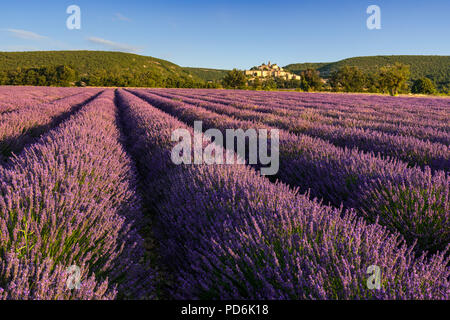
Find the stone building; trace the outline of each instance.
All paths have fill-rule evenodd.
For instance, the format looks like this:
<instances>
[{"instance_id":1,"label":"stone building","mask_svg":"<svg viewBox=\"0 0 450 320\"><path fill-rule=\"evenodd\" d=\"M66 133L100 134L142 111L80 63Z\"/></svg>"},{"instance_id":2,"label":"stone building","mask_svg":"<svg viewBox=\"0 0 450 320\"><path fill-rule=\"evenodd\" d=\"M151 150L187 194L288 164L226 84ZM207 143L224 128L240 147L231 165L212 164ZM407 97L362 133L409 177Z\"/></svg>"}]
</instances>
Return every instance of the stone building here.
<instances>
[{"instance_id":1,"label":"stone building","mask_svg":"<svg viewBox=\"0 0 450 320\"><path fill-rule=\"evenodd\" d=\"M255 78L270 78L268 77L282 78L286 80L292 80L290 79L300 80L300 76L291 73L286 71L281 67L276 64L271 64L269 60L267 65L264 63L258 67L254 67L249 70L245 70L245 75L250 77L250 80L253 80Z\"/></svg>"}]
</instances>

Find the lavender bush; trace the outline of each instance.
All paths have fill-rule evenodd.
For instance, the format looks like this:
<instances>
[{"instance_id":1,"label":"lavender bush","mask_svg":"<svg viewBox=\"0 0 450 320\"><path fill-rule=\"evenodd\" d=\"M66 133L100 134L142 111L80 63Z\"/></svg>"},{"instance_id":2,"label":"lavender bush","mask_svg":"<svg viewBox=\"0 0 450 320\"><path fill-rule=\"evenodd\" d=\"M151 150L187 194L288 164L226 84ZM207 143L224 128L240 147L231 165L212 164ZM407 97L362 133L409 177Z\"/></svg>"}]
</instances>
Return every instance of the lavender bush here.
<instances>
[{"instance_id":1,"label":"lavender bush","mask_svg":"<svg viewBox=\"0 0 450 320\"><path fill-rule=\"evenodd\" d=\"M419 98L385 97L377 95L331 94L324 93L270 92L258 92L234 90L225 91L205 90L187 90L185 92L195 93L195 96L200 95L222 99L224 101L231 101L235 104L244 108L259 109L260 104L274 106L277 110L301 112L308 111L316 111L314 116L321 115L333 119L342 118L347 119L370 120L395 124L409 124L415 126L430 126L448 131L448 114L449 100L440 98ZM183 90L163 89L154 89L154 91L183 92Z\"/></svg>"},{"instance_id":2,"label":"lavender bush","mask_svg":"<svg viewBox=\"0 0 450 320\"><path fill-rule=\"evenodd\" d=\"M355 149L339 148L323 140L305 135L295 135L281 130L280 135L280 169L277 177L289 185L299 187L302 192L310 191L312 196L327 201L338 208L342 203L348 208L354 208L371 221L378 219L377 206L380 200L377 194L383 186L399 181L407 183L409 190L413 196L409 197L411 204L405 207L398 196L399 190L395 188L385 194L384 199L390 203L398 219L406 223L400 224L388 219L380 219L390 230L400 232L412 245L417 239L417 250L443 250L449 242L448 233L441 230L450 230L450 212L446 210L449 206L448 194L450 178L447 173L438 172L434 181L436 188L430 191L432 195L424 201L419 195L423 195L423 181L427 181L427 173L417 168L407 168L407 164L394 160L387 160L369 153L362 153ZM190 124L197 120L202 120L204 128L217 128L223 132L229 128L271 128L256 121L244 121L218 114L202 108L149 93L144 90L133 90L137 95L157 107ZM360 200L364 196L363 208ZM427 211L427 216L423 216L423 210ZM408 229L404 226L413 224ZM364 208L375 208L369 211Z\"/></svg>"},{"instance_id":3,"label":"lavender bush","mask_svg":"<svg viewBox=\"0 0 450 320\"><path fill-rule=\"evenodd\" d=\"M170 142L171 131L187 126L127 92L119 90L118 101L130 130L131 152L139 157L139 166L143 177L153 188L148 191L146 198L156 208L158 224L156 232L162 248L161 253L176 277L173 293L177 298L200 299L209 298L220 299L448 299L449 289L446 251L427 258L423 255L418 256L396 236L377 224L369 225L350 211L343 212L320 204L280 183L272 183L245 165L222 166L218 165L174 166L169 159L174 142ZM368 290L366 269L370 265L379 265L383 272L382 290Z\"/></svg>"},{"instance_id":4,"label":"lavender bush","mask_svg":"<svg viewBox=\"0 0 450 320\"><path fill-rule=\"evenodd\" d=\"M0 86L0 114L6 113L20 108L53 101L79 93L86 90L79 88L67 88L45 87L19 86Z\"/></svg>"},{"instance_id":5,"label":"lavender bush","mask_svg":"<svg viewBox=\"0 0 450 320\"><path fill-rule=\"evenodd\" d=\"M322 123L312 122L308 119L296 118L285 115L275 115L271 113L262 113L258 111L244 110L226 104L214 103L205 101L196 97L192 98L186 96L182 96L182 101L190 104L197 105L208 110L240 119L252 121L257 121L265 124L283 129L296 134L304 134L323 139L341 147L356 148L370 152L379 153L383 156L395 157L406 162L411 166L418 165L423 166L427 165L436 170L450 170L450 148L446 145L440 143L421 140L413 137L386 133L375 131L368 129L341 127ZM169 94L156 91L159 95L170 98L180 98L179 94Z\"/></svg>"},{"instance_id":6,"label":"lavender bush","mask_svg":"<svg viewBox=\"0 0 450 320\"><path fill-rule=\"evenodd\" d=\"M152 297L152 273L143 262L143 241L137 232L142 219L140 199L135 190L136 180L132 164L119 142L119 134L116 124L116 111L113 101L113 90L107 90L59 127L40 138L38 142L28 147L6 167L0 169L0 297L10 299L80 299L139 298ZM81 290L69 290L65 285L67 277L66 268L72 265L78 265L82 269Z\"/></svg>"},{"instance_id":7,"label":"lavender bush","mask_svg":"<svg viewBox=\"0 0 450 320\"><path fill-rule=\"evenodd\" d=\"M0 87L0 147L3 153L0 168L0 299L137 299L168 298L193 299L449 299L450 225L448 150L450 136L448 99L386 97L365 95L310 94L293 92L257 92L233 90L145 89L135 90L83 88ZM186 129L193 135L192 123L202 119L204 129L280 129L280 171L269 179L259 174L260 165L174 165L171 160L172 134L175 129ZM381 269L381 288L376 290L369 285L370 269L375 266ZM73 276L70 266L78 266L80 273L80 288L68 289L68 282ZM234 150L219 150L235 157ZM211 141L205 139L202 143L204 149Z\"/></svg>"},{"instance_id":8,"label":"lavender bush","mask_svg":"<svg viewBox=\"0 0 450 320\"><path fill-rule=\"evenodd\" d=\"M11 112L5 113L0 115L0 163L5 161L12 153L18 153L27 144L33 142L34 139L45 132L68 116L71 111L76 111L80 105L89 101L100 91L98 89L89 90L51 102L20 108Z\"/></svg>"}]
</instances>

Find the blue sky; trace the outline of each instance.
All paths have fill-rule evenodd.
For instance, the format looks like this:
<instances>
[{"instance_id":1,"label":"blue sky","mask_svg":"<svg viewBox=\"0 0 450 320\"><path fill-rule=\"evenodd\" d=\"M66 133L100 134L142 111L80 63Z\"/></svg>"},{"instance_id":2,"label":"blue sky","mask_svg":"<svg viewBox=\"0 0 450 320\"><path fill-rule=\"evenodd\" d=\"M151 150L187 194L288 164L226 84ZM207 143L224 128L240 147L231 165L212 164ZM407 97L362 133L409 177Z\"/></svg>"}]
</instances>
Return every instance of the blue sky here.
<instances>
[{"instance_id":1,"label":"blue sky","mask_svg":"<svg viewBox=\"0 0 450 320\"><path fill-rule=\"evenodd\" d=\"M251 0L206 1L200 0L129 1L103 0L90 1L80 0L60 0L20 1L2 2L0 14L0 51L55 50L115 50L133 52L169 60L182 66L221 68L248 68L268 60L283 65L299 62L326 62L356 56L402 54L425 54L450 55L450 0L432 0L422 1L414 0L362 1L312 0L280 1ZM67 16L66 8L73 3L81 8L81 30L67 30L66 25ZM367 15L366 8L370 5L378 5L381 10L381 30L369 30L366 26Z\"/></svg>"}]
</instances>

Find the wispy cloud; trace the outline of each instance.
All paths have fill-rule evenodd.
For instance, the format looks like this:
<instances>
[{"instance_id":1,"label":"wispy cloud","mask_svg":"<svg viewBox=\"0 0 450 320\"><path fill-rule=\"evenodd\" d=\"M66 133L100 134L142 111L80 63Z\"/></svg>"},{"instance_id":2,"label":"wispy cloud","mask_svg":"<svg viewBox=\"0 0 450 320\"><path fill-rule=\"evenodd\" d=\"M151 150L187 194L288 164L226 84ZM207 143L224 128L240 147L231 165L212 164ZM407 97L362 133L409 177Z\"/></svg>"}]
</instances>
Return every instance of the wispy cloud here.
<instances>
[{"instance_id":1,"label":"wispy cloud","mask_svg":"<svg viewBox=\"0 0 450 320\"><path fill-rule=\"evenodd\" d=\"M87 39L87 40L92 43L101 45L110 49L123 51L135 53L142 51L142 49L138 47L136 47L126 44L115 42L108 40L100 38L95 37L91 37Z\"/></svg>"},{"instance_id":2,"label":"wispy cloud","mask_svg":"<svg viewBox=\"0 0 450 320\"><path fill-rule=\"evenodd\" d=\"M116 20L129 22L133 21L131 19L127 17L120 13L115 13L114 18L114 20Z\"/></svg>"},{"instance_id":3,"label":"wispy cloud","mask_svg":"<svg viewBox=\"0 0 450 320\"><path fill-rule=\"evenodd\" d=\"M48 39L48 37L40 35L36 33L30 31L17 29L4 29L7 31L12 35L15 37L24 39L33 40L39 40Z\"/></svg>"}]
</instances>

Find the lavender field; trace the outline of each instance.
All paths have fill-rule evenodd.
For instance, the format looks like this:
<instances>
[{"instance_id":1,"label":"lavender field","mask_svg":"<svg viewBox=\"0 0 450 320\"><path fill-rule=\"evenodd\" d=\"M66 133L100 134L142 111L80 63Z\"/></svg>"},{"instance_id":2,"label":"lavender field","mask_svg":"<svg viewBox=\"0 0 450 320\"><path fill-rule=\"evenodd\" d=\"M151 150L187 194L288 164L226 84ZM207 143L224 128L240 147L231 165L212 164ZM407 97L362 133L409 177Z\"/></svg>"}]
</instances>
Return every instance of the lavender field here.
<instances>
[{"instance_id":1,"label":"lavender field","mask_svg":"<svg viewBox=\"0 0 450 320\"><path fill-rule=\"evenodd\" d=\"M450 299L450 98L389 97L377 95L194 89L136 89L0 87L0 299L428 299ZM215 129L225 134L226 129L279 129L279 170L275 176L262 176L257 164L213 164L175 165L171 159L171 152L176 142L170 137L177 128L193 132L194 121L202 121L204 130ZM368 267L380 268L380 284L376 289L368 285ZM78 285L70 288L71 266L79 267Z\"/></svg>"}]
</instances>

